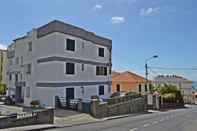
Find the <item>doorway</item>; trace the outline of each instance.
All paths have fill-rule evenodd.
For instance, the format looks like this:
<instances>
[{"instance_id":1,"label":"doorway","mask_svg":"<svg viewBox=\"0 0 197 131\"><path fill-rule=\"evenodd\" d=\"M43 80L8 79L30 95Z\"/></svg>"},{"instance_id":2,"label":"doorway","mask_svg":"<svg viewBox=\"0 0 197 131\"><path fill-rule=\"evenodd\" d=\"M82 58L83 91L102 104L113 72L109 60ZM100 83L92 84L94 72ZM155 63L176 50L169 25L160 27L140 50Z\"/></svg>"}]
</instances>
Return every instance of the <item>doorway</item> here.
<instances>
[{"instance_id":1,"label":"doorway","mask_svg":"<svg viewBox=\"0 0 197 131\"><path fill-rule=\"evenodd\" d=\"M70 99L71 100L75 98L74 93L74 88L66 88L66 103L69 108L70 103Z\"/></svg>"}]
</instances>

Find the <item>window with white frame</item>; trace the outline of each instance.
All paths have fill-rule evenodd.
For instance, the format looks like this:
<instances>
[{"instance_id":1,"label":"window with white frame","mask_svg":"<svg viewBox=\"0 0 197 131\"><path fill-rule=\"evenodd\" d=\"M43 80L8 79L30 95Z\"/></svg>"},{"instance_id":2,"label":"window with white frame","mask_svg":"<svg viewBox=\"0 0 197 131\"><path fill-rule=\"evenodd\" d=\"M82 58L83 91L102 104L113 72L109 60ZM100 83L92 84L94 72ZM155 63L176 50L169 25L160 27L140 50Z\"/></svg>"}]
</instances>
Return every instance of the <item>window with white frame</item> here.
<instances>
[{"instance_id":1,"label":"window with white frame","mask_svg":"<svg viewBox=\"0 0 197 131\"><path fill-rule=\"evenodd\" d=\"M100 86L99 87L99 95L104 95L104 86L102 85Z\"/></svg>"},{"instance_id":2,"label":"window with white frame","mask_svg":"<svg viewBox=\"0 0 197 131\"><path fill-rule=\"evenodd\" d=\"M31 53L32 49L32 42L28 42L28 51L30 51Z\"/></svg>"},{"instance_id":3,"label":"window with white frame","mask_svg":"<svg viewBox=\"0 0 197 131\"><path fill-rule=\"evenodd\" d=\"M69 39L67 39L66 42L66 50L71 51L73 51L74 53L75 49L75 40Z\"/></svg>"},{"instance_id":4,"label":"window with white frame","mask_svg":"<svg viewBox=\"0 0 197 131\"><path fill-rule=\"evenodd\" d=\"M104 48L98 48L98 56L100 57L104 57Z\"/></svg>"},{"instance_id":5,"label":"window with white frame","mask_svg":"<svg viewBox=\"0 0 197 131\"><path fill-rule=\"evenodd\" d=\"M15 64L18 65L19 63L19 57L16 57L15 60Z\"/></svg>"},{"instance_id":6,"label":"window with white frame","mask_svg":"<svg viewBox=\"0 0 197 131\"><path fill-rule=\"evenodd\" d=\"M31 74L31 67L32 69L31 64L27 64L27 68L26 66L27 70L26 73L29 74Z\"/></svg>"},{"instance_id":7,"label":"window with white frame","mask_svg":"<svg viewBox=\"0 0 197 131\"><path fill-rule=\"evenodd\" d=\"M96 75L99 76L107 76L107 67L99 66L97 66L96 69Z\"/></svg>"},{"instance_id":8,"label":"window with white frame","mask_svg":"<svg viewBox=\"0 0 197 131\"><path fill-rule=\"evenodd\" d=\"M65 73L70 75L74 75L75 73L75 64L73 63L66 63L66 67L64 68L66 68L66 72Z\"/></svg>"},{"instance_id":9,"label":"window with white frame","mask_svg":"<svg viewBox=\"0 0 197 131\"><path fill-rule=\"evenodd\" d=\"M84 71L84 64L81 64L81 70Z\"/></svg>"},{"instance_id":10,"label":"window with white frame","mask_svg":"<svg viewBox=\"0 0 197 131\"><path fill-rule=\"evenodd\" d=\"M26 87L26 97L30 97L30 87Z\"/></svg>"}]
</instances>

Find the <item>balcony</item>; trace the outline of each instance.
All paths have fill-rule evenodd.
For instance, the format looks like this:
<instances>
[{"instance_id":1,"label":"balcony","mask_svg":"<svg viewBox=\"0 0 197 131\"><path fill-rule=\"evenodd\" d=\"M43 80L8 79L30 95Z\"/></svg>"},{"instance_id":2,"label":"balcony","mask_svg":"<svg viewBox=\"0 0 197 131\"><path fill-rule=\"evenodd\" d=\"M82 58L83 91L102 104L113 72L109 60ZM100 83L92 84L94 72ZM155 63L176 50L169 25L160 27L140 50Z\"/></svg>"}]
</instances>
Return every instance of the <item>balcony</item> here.
<instances>
[{"instance_id":1,"label":"balcony","mask_svg":"<svg viewBox=\"0 0 197 131\"><path fill-rule=\"evenodd\" d=\"M18 87L25 87L26 83L23 81L17 81L19 82L15 82L15 86Z\"/></svg>"},{"instance_id":2,"label":"balcony","mask_svg":"<svg viewBox=\"0 0 197 131\"><path fill-rule=\"evenodd\" d=\"M7 54L7 58L9 59L14 57L15 55L15 51L13 49L12 51L8 51Z\"/></svg>"}]
</instances>

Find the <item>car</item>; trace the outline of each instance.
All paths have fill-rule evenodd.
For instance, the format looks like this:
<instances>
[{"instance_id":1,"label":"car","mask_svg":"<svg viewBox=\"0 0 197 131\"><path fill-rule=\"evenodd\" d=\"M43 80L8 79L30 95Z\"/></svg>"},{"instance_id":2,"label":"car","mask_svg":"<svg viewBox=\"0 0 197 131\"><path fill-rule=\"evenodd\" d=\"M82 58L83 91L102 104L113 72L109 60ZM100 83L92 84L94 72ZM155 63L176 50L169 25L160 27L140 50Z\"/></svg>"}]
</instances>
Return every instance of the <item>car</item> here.
<instances>
[{"instance_id":1,"label":"car","mask_svg":"<svg viewBox=\"0 0 197 131\"><path fill-rule=\"evenodd\" d=\"M116 92L111 95L111 98L116 97L122 97L126 95L126 92L122 91L120 92Z\"/></svg>"}]
</instances>

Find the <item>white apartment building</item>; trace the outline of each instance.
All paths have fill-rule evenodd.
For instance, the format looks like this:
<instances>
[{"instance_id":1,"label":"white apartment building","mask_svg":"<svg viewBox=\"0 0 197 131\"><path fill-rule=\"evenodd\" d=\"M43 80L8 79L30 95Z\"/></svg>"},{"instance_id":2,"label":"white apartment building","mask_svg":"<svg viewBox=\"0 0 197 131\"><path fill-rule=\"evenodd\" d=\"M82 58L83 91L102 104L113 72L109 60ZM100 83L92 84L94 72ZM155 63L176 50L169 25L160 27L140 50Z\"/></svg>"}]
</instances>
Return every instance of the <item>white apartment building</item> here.
<instances>
[{"instance_id":1,"label":"white apartment building","mask_svg":"<svg viewBox=\"0 0 197 131\"><path fill-rule=\"evenodd\" d=\"M187 79L180 76L174 75L158 75L160 76L155 77L154 82L155 80L156 85L163 84L169 84L174 85L179 89L180 89L184 98L184 102L187 103L194 103L193 88L193 82Z\"/></svg>"},{"instance_id":2,"label":"white apartment building","mask_svg":"<svg viewBox=\"0 0 197 131\"><path fill-rule=\"evenodd\" d=\"M8 95L15 95L18 102L22 102L26 106L30 106L31 101L35 100L39 100L41 106L46 107L55 107L55 96L64 97L68 100L81 98L82 99L89 99L90 97L95 95L106 98L111 94L111 62L112 40L98 36L93 33L77 27L55 20L43 26L33 30L23 37L14 40L14 43L8 47L8 58L7 75Z\"/></svg>"}]
</instances>

